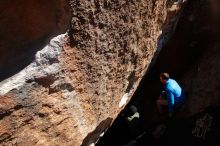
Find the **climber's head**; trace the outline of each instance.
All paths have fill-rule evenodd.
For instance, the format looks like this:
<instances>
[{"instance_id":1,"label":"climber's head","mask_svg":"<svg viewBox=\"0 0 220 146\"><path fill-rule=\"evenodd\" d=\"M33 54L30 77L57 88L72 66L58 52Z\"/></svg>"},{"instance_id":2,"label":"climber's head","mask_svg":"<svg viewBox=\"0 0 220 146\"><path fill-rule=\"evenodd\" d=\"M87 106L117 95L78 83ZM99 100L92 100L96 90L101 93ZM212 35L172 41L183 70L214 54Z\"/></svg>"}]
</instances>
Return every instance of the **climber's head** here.
<instances>
[{"instance_id":1,"label":"climber's head","mask_svg":"<svg viewBox=\"0 0 220 146\"><path fill-rule=\"evenodd\" d=\"M129 108L129 110L132 115L136 113L137 111L138 113L137 107L133 105L132 104Z\"/></svg>"},{"instance_id":2,"label":"climber's head","mask_svg":"<svg viewBox=\"0 0 220 146\"><path fill-rule=\"evenodd\" d=\"M169 79L170 78L168 73L161 73L160 76L160 80L162 84L165 84Z\"/></svg>"}]
</instances>

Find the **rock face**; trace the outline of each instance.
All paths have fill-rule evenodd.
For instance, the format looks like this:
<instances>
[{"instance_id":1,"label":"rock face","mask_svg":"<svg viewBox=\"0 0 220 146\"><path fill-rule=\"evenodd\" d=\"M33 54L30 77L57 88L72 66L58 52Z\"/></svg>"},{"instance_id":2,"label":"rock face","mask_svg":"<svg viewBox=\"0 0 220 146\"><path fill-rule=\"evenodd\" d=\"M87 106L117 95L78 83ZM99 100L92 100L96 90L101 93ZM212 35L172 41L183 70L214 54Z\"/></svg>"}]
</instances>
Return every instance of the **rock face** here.
<instances>
[{"instance_id":1,"label":"rock face","mask_svg":"<svg viewBox=\"0 0 220 146\"><path fill-rule=\"evenodd\" d=\"M196 7L196 6L200 5L201 6L194 11L191 16L193 22L191 23L196 23L199 28L195 33L200 36L198 40L191 43L191 49L196 48L194 56L198 56L197 50L203 49L198 58L192 66L184 75L181 79L186 91L188 92L188 102L187 104L188 114L191 115L202 111L208 107L213 106L220 105L220 97L219 99L220 91L219 83L220 81L220 63L219 65L220 51L219 52L220 45L219 41L220 35L220 31L219 27L220 23L220 1L215 0L207 1L209 0L204 1L196 0L198 1L192 2L192 6ZM201 13L202 10L206 13Z\"/></svg>"},{"instance_id":2,"label":"rock face","mask_svg":"<svg viewBox=\"0 0 220 146\"><path fill-rule=\"evenodd\" d=\"M49 37L58 35L62 32L64 33L69 25L68 20L69 22L71 14L68 3L64 0L49 0L45 1L41 0L17 0L15 1L11 0L6 1L0 1L0 17L1 21L0 26L1 27L0 34L0 76L1 74L0 81L7 77L17 72L26 66L32 61L37 50L47 43Z\"/></svg>"},{"instance_id":3,"label":"rock face","mask_svg":"<svg viewBox=\"0 0 220 146\"><path fill-rule=\"evenodd\" d=\"M175 31L169 41L165 44L156 61L147 75L140 85L133 97L132 104L138 105L139 110L146 124L148 121L149 123L161 121L164 117L159 114L157 109L156 102L162 90L161 84L158 78L161 72L167 72L176 80L177 80L186 92L188 99L186 103L185 109L176 115L182 118L184 116L188 117L204 110L210 106L219 105L219 92L218 85L219 79L218 75L219 67L218 61L219 56L218 49L219 44L218 40L220 35L220 31L219 27L220 23L220 3L216 0L208 1L210 0L194 0L188 2L183 11L179 20Z\"/></svg>"},{"instance_id":4,"label":"rock face","mask_svg":"<svg viewBox=\"0 0 220 146\"><path fill-rule=\"evenodd\" d=\"M19 0L15 1L0 2L1 32L1 56L0 64L3 80L0 84L0 141L1 145L17 145L21 146L26 145L72 145L76 146L83 145L91 145L97 141L99 137L111 124L117 115L123 108L130 99L148 68L156 51L160 49L163 44L172 32L178 17L183 1L177 2L162 0L122 0L118 1L110 0L70 0L68 3L64 1ZM46 42L50 37L58 34L67 28L70 11L72 12L71 26L68 33L56 36L44 47L35 44ZM32 58L26 60L27 56ZM10 6L11 9L5 9Z\"/></svg>"},{"instance_id":5,"label":"rock face","mask_svg":"<svg viewBox=\"0 0 220 146\"><path fill-rule=\"evenodd\" d=\"M219 37L216 38L213 38L213 42L208 47L208 49L191 70L189 70L183 78L184 85L189 93L189 95L188 93L189 98L187 106L189 114L191 115L202 111L206 108L210 106L220 105L220 99L219 97L220 93L220 89L219 85L220 77L219 78L220 71L219 66L220 66L219 62L220 54L219 48L220 46L219 41Z\"/></svg>"},{"instance_id":6,"label":"rock face","mask_svg":"<svg viewBox=\"0 0 220 146\"><path fill-rule=\"evenodd\" d=\"M187 108L190 115L203 111L206 107L220 105L220 100L219 96L220 94L219 85L220 79L219 75L220 71L219 69L220 65L219 63L220 53L219 49L220 45L219 41L220 35L220 31L219 27L220 23L220 2L216 0L206 1L202 1L196 0L198 2L192 3L195 7L199 2L201 5L200 9L194 12L192 16L195 17L204 16L200 20L198 26L200 26L200 31L196 31L200 36L200 41L192 42L192 47L196 46L196 44L200 44L198 49L205 47L199 57L192 66L181 79L185 88L188 92L189 99L188 100ZM199 11L206 11L206 15L200 13Z\"/></svg>"}]
</instances>

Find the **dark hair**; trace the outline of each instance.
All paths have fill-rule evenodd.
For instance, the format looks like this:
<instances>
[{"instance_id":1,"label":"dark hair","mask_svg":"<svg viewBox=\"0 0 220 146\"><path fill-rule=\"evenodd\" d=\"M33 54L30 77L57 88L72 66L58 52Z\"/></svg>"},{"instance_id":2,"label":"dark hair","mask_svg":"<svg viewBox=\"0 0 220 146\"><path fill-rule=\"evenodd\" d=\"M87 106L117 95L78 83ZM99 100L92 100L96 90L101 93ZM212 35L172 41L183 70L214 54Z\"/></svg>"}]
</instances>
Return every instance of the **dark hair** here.
<instances>
[{"instance_id":1,"label":"dark hair","mask_svg":"<svg viewBox=\"0 0 220 146\"><path fill-rule=\"evenodd\" d=\"M129 110L130 114L134 114L138 111L136 106L132 105L129 107Z\"/></svg>"},{"instance_id":2,"label":"dark hair","mask_svg":"<svg viewBox=\"0 0 220 146\"><path fill-rule=\"evenodd\" d=\"M163 80L168 80L170 77L168 73L161 73L160 76Z\"/></svg>"}]
</instances>

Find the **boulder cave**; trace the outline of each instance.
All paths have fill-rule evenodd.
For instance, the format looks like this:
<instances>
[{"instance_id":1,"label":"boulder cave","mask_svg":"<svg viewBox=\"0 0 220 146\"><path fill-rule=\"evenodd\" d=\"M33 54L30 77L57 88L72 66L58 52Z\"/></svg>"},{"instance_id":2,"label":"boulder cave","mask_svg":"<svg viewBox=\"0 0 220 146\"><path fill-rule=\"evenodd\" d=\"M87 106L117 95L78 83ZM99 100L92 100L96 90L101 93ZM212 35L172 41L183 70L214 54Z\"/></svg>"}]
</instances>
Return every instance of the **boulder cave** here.
<instances>
[{"instance_id":1,"label":"boulder cave","mask_svg":"<svg viewBox=\"0 0 220 146\"><path fill-rule=\"evenodd\" d=\"M100 140L97 146L134 146L132 145L139 146L148 145L155 146L170 145L177 146L175 145L185 146L190 145L215 146L219 145L219 128L218 123L220 119L218 114L219 110L219 72L219 64L220 52L218 47L219 45L219 30L220 6L218 1L205 1L195 0L193 1L188 1L182 12L174 33L165 45L164 45L155 62L142 80L129 103L114 122L112 126ZM162 90L161 84L159 80L159 76L161 72L166 72L170 73L171 77L179 81L187 94L187 101L183 109L176 114L174 119L170 121L166 121L167 117L164 117L159 114L156 108L156 102ZM138 134L134 136L128 131L129 127L123 115L131 105L135 105L141 115ZM160 125L165 126L165 132L159 138L155 138L153 134ZM195 128L201 120L199 129L201 131L195 134ZM210 127L205 127L204 125L209 125L209 119L210 121ZM204 128L206 132L202 133Z\"/></svg>"},{"instance_id":2,"label":"boulder cave","mask_svg":"<svg viewBox=\"0 0 220 146\"><path fill-rule=\"evenodd\" d=\"M163 144L186 146L187 145L219 145L218 138L220 129L218 124L220 119L218 114L220 102L219 98L220 64L220 45L219 41L220 35L220 0L90 0L9 0L0 2L0 117L0 146L24 146L28 145L45 146L123 146L135 139L136 145L146 145L159 146ZM158 114L155 103L161 91L159 76L160 72L167 72L183 86L187 94L187 103L181 111L177 113L172 121L167 121L165 117ZM136 105L141 116L137 135L129 135L128 129L123 122L123 114L130 105ZM152 135L159 128L165 129L163 133L156 137Z\"/></svg>"}]
</instances>

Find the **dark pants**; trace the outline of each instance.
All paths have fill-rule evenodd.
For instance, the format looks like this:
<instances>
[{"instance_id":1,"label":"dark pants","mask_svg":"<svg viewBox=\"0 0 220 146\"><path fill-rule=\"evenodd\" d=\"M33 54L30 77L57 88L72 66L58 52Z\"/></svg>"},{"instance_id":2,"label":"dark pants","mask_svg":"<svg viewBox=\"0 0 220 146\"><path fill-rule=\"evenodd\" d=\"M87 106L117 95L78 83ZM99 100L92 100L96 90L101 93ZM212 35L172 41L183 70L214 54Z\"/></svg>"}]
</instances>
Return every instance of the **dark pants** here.
<instances>
[{"instance_id":1,"label":"dark pants","mask_svg":"<svg viewBox=\"0 0 220 146\"><path fill-rule=\"evenodd\" d=\"M157 101L157 107L159 112L162 113L168 112L168 106L169 106L167 98L165 91L162 91L162 92L158 100ZM180 105L175 104L174 108L174 112L178 111L178 110L182 109L182 108L184 104L178 104ZM186 95L181 95L184 96Z\"/></svg>"}]
</instances>

